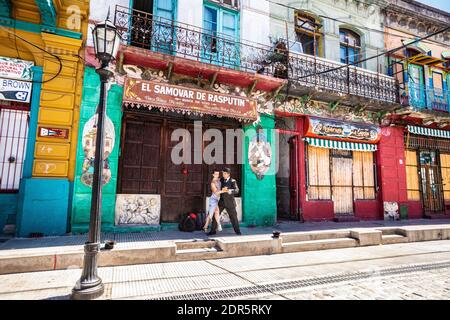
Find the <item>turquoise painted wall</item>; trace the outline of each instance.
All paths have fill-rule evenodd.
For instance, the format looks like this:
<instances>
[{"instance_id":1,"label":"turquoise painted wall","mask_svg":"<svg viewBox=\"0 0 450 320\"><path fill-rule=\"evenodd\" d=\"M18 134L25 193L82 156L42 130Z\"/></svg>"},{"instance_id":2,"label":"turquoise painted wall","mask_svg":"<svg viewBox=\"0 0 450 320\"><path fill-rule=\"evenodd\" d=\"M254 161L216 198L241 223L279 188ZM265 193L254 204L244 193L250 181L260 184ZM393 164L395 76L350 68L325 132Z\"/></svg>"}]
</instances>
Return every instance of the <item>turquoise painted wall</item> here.
<instances>
[{"instance_id":1,"label":"turquoise painted wall","mask_svg":"<svg viewBox=\"0 0 450 320\"><path fill-rule=\"evenodd\" d=\"M16 236L21 237L27 237L32 233L41 233L46 236L54 236L66 234L67 230L68 210L70 183L68 179L56 179L31 178L27 179L22 179L19 193L18 210L16 225Z\"/></svg>"},{"instance_id":2,"label":"turquoise painted wall","mask_svg":"<svg viewBox=\"0 0 450 320\"><path fill-rule=\"evenodd\" d=\"M0 235L1 233L2 235L4 226L8 223L15 222L15 220L17 209L17 205L19 196L16 192L15 194L0 194Z\"/></svg>"},{"instance_id":3,"label":"turquoise painted wall","mask_svg":"<svg viewBox=\"0 0 450 320\"><path fill-rule=\"evenodd\" d=\"M4 17L8 18L10 17L11 5L10 0L0 0L0 17Z\"/></svg>"},{"instance_id":4,"label":"turquoise painted wall","mask_svg":"<svg viewBox=\"0 0 450 320\"><path fill-rule=\"evenodd\" d=\"M93 68L86 67L85 71L80 116L80 121L77 150L73 198L71 208L71 231L74 233L80 233L87 232L90 216L91 194L92 188L85 185L81 182L82 167L85 156L82 144L82 135L85 124L95 113L99 101L100 89L100 81L98 75ZM108 184L103 187L102 198L102 229L105 231L111 231L114 227L114 212L116 195L118 164L120 144L120 140L122 113L121 107L122 103L123 88L115 84L109 88L107 99L107 115L113 123L115 131L115 139L114 148L111 154L108 158L112 177Z\"/></svg>"},{"instance_id":5,"label":"turquoise painted wall","mask_svg":"<svg viewBox=\"0 0 450 320\"><path fill-rule=\"evenodd\" d=\"M267 137L267 141L271 144L272 154L272 162L269 170L262 180L258 180L256 176L251 169L247 160L249 143L256 135L256 126L248 126L244 128L245 134L245 140L243 145L244 151L243 155L245 160L243 167L242 181L243 195L242 203L243 209L243 221L245 226L270 226L275 224L277 216L276 197L276 156L277 142L274 128L275 124L273 117L262 115L260 124L264 130L265 129L264 133Z\"/></svg>"}]
</instances>

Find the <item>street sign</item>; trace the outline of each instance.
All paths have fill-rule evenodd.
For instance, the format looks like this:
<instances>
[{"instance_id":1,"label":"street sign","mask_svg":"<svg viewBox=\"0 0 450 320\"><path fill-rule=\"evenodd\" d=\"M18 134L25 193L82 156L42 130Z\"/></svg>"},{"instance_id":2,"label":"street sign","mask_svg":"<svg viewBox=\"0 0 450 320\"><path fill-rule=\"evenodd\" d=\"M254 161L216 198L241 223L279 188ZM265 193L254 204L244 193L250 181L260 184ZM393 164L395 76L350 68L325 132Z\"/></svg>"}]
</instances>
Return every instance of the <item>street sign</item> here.
<instances>
[{"instance_id":1,"label":"street sign","mask_svg":"<svg viewBox=\"0 0 450 320\"><path fill-rule=\"evenodd\" d=\"M29 103L30 101L32 87L32 83L30 82L23 81L10 79L0 78L0 100L16 101L21 102Z\"/></svg>"}]
</instances>

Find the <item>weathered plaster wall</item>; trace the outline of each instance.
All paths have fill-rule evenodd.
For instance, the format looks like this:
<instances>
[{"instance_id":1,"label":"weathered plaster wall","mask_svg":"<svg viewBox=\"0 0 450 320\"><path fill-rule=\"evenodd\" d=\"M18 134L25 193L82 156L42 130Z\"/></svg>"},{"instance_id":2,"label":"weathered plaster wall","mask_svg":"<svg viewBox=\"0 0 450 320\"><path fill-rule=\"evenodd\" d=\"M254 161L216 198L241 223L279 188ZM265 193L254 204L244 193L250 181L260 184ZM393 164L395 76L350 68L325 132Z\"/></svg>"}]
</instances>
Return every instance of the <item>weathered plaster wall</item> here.
<instances>
[{"instance_id":1,"label":"weathered plaster wall","mask_svg":"<svg viewBox=\"0 0 450 320\"><path fill-rule=\"evenodd\" d=\"M241 39L265 45L270 45L270 38L269 40L270 30L269 16L270 10L270 3L266 1L254 0L241 0Z\"/></svg>"},{"instance_id":2,"label":"weathered plaster wall","mask_svg":"<svg viewBox=\"0 0 450 320\"><path fill-rule=\"evenodd\" d=\"M399 47L403 45L402 40L403 39L415 38L417 36L413 32L407 33L403 31L397 30L393 28L387 27L386 30L389 34L385 36L385 41L386 49L388 50ZM425 40L420 42L427 46L431 51L433 56L438 58L442 58L442 52L450 50L450 43L446 44L430 40L431 41ZM394 54L398 56L403 56L404 50L400 50Z\"/></svg>"},{"instance_id":3,"label":"weathered plaster wall","mask_svg":"<svg viewBox=\"0 0 450 320\"><path fill-rule=\"evenodd\" d=\"M256 135L255 126L248 126L243 129L246 134L244 145L244 161L242 178L243 218L245 225L250 226L269 226L275 224L277 215L276 196L276 166L275 157L277 149L276 140L274 134L274 121L272 117L261 115L261 120L260 124L266 131L267 138L272 148L272 159L271 166L268 172L262 180L258 180L256 176L252 171L248 162L248 148L250 140Z\"/></svg>"},{"instance_id":4,"label":"weathered plaster wall","mask_svg":"<svg viewBox=\"0 0 450 320\"><path fill-rule=\"evenodd\" d=\"M339 32L339 27L346 27L356 32L361 36L362 44L363 57L367 57L375 55L384 48L383 29L383 18L379 7L375 5L366 5L358 1L318 0L292 1L286 0L282 0L277 2L317 15L323 26L324 36L322 57L335 61L340 61ZM286 32L291 40L295 39L294 16L294 10L274 4L270 4L270 14L271 18L270 23L271 35L275 38L279 37L286 38ZM363 64L363 67L373 71L377 71L377 60L373 59ZM339 22L319 16L327 16L344 22ZM369 31L363 27L378 30L381 32ZM288 21L287 30L285 20ZM382 59L379 63L385 63Z\"/></svg>"}]
</instances>

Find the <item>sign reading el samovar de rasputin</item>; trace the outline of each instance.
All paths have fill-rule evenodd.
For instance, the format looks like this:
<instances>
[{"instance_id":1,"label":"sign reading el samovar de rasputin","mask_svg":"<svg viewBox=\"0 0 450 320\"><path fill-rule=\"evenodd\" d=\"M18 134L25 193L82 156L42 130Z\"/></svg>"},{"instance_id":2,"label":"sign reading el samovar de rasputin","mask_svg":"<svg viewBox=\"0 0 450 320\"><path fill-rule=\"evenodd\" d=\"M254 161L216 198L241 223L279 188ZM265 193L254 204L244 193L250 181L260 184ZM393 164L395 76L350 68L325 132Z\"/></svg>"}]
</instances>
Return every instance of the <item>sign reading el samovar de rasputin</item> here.
<instances>
[{"instance_id":1,"label":"sign reading el samovar de rasputin","mask_svg":"<svg viewBox=\"0 0 450 320\"><path fill-rule=\"evenodd\" d=\"M255 100L240 96L227 94L170 84L130 78L125 78L123 101L125 105L129 104L164 109L170 111L183 110L181 111L203 114L209 114L253 121L257 120L256 102Z\"/></svg>"},{"instance_id":2,"label":"sign reading el samovar de rasputin","mask_svg":"<svg viewBox=\"0 0 450 320\"><path fill-rule=\"evenodd\" d=\"M305 137L326 138L354 142L377 143L381 137L381 131L379 127L375 125L360 123L354 123L315 117L309 117L308 116Z\"/></svg>"}]
</instances>

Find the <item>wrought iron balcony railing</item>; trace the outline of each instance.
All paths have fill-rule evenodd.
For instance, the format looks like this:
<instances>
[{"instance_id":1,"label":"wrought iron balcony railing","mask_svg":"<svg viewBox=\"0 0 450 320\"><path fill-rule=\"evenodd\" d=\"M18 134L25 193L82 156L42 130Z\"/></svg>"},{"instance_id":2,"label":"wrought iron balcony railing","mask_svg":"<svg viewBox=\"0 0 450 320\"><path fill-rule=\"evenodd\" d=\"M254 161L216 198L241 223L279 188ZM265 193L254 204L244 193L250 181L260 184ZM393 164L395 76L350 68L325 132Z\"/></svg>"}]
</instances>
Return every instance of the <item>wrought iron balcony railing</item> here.
<instances>
[{"instance_id":1,"label":"wrought iron balcony railing","mask_svg":"<svg viewBox=\"0 0 450 320\"><path fill-rule=\"evenodd\" d=\"M404 100L404 105L409 105L415 108L423 110L424 109L436 111L446 112L450 112L450 92L446 90L440 89L427 89L420 85L414 84L408 84L408 99Z\"/></svg>"},{"instance_id":2,"label":"wrought iron balcony railing","mask_svg":"<svg viewBox=\"0 0 450 320\"><path fill-rule=\"evenodd\" d=\"M263 74L281 78L288 78L297 85L328 90L338 93L358 96L390 103L399 103L398 82L392 77L355 67L347 67L337 70L333 69L344 66L340 63L304 54L293 53L283 49L283 42L278 43L275 47L270 47L244 40L238 41L228 35L219 33L159 17L155 17L151 14L116 5L114 22L121 34L124 42L129 45L144 48L158 52L177 56L242 71ZM332 69L332 71L320 74L320 72Z\"/></svg>"},{"instance_id":3,"label":"wrought iron balcony railing","mask_svg":"<svg viewBox=\"0 0 450 320\"><path fill-rule=\"evenodd\" d=\"M450 94L447 90L439 89L428 89L427 92L427 105L429 109L433 110L446 112L450 112L449 100Z\"/></svg>"}]
</instances>

